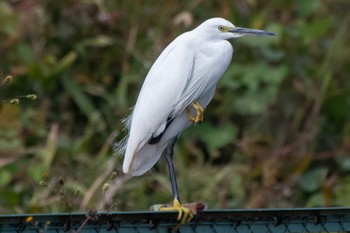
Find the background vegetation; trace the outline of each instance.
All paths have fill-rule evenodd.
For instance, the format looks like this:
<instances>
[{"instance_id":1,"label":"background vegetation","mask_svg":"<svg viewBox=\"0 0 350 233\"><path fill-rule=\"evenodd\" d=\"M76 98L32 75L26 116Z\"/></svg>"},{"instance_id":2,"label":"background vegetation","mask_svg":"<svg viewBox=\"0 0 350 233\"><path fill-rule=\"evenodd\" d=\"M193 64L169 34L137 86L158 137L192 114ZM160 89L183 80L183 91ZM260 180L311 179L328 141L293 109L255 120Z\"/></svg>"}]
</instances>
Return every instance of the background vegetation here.
<instances>
[{"instance_id":1,"label":"background vegetation","mask_svg":"<svg viewBox=\"0 0 350 233\"><path fill-rule=\"evenodd\" d=\"M215 97L205 113L205 122L188 129L182 134L176 148L176 165L183 202L203 201L211 208L227 208L345 206L350 204L350 73L350 2L341 0L201 1L139 1L67 0L61 1L39 0L0 1L0 73L0 213L54 212L88 210L143 210L156 203L169 203L172 198L165 162L162 158L152 171L141 177L132 178L124 176L121 171L122 159L113 155L112 144L123 137L121 119L127 116L136 99L144 78L153 62L165 46L179 34L193 28L208 18L221 16L242 27L261 28L278 33L275 38L242 38L232 41L235 51L232 63L220 82ZM35 94L37 99L25 97L29 94ZM19 104L10 104L19 96ZM109 178L114 170L117 177ZM106 192L106 181L110 186Z\"/></svg>"}]
</instances>

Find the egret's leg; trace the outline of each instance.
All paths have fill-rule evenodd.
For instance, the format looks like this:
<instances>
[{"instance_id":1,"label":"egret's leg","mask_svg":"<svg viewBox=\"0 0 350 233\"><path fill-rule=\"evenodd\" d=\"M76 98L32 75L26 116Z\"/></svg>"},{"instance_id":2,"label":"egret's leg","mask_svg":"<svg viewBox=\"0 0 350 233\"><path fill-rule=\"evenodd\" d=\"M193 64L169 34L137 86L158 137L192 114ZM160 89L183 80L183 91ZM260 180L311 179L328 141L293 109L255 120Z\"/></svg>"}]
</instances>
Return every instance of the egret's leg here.
<instances>
[{"instance_id":1,"label":"egret's leg","mask_svg":"<svg viewBox=\"0 0 350 233\"><path fill-rule=\"evenodd\" d=\"M186 109L186 113L190 121L195 122L193 123L198 123L203 121L204 115L204 110L200 104L197 102L199 101L195 101ZM196 114L195 117L191 115L190 107L192 107L196 110Z\"/></svg>"},{"instance_id":2,"label":"egret's leg","mask_svg":"<svg viewBox=\"0 0 350 233\"><path fill-rule=\"evenodd\" d=\"M176 175L173 159L174 149L175 144L178 138L178 136L177 136L172 139L166 148L165 153L168 167L171 185L173 196L175 200L176 198L179 202L181 201L180 198L178 190Z\"/></svg>"},{"instance_id":3,"label":"egret's leg","mask_svg":"<svg viewBox=\"0 0 350 233\"><path fill-rule=\"evenodd\" d=\"M160 209L163 210L174 210L179 212L177 219L179 222L176 227L176 229L186 222L191 220L193 217L193 215L189 209L181 205L180 200L177 183L175 170L173 160L174 147L177 140L178 136L177 136L172 139L171 140L167 147L165 151L166 158L168 166L171 185L174 199L172 207L164 207Z\"/></svg>"}]
</instances>

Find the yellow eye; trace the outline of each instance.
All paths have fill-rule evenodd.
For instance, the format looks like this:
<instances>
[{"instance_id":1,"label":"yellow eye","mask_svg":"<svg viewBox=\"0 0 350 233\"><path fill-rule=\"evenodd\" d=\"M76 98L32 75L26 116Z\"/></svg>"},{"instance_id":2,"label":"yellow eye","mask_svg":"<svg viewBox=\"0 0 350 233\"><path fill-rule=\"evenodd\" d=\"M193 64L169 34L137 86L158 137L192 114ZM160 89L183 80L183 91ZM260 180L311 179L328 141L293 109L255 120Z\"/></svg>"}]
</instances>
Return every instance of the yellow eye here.
<instances>
[{"instance_id":1,"label":"yellow eye","mask_svg":"<svg viewBox=\"0 0 350 233\"><path fill-rule=\"evenodd\" d=\"M221 25L219 27L218 25L218 29L221 31L224 31L225 29L225 27Z\"/></svg>"}]
</instances>

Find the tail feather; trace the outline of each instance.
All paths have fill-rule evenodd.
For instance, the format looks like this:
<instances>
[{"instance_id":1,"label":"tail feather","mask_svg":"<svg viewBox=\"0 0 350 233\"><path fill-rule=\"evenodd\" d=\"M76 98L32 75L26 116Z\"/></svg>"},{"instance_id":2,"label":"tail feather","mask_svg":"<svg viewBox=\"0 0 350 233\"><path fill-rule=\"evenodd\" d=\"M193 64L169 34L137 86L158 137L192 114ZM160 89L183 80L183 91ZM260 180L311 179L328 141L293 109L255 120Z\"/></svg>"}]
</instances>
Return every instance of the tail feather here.
<instances>
[{"instance_id":1,"label":"tail feather","mask_svg":"<svg viewBox=\"0 0 350 233\"><path fill-rule=\"evenodd\" d=\"M192 123L188 119L187 115L183 111L183 113L176 117L166 130L158 143L152 144L148 143L150 138L152 134L149 132L149 137L145 137L148 133L141 134L136 132L130 129L129 139L119 148L125 151L124 155L123 172L135 176L139 176L143 174L153 167L158 160L171 139L178 135L184 129ZM134 125L133 127L138 128L138 125Z\"/></svg>"},{"instance_id":2,"label":"tail feather","mask_svg":"<svg viewBox=\"0 0 350 233\"><path fill-rule=\"evenodd\" d=\"M118 142L114 144L113 148L116 154L119 155L124 155L126 151L128 141L129 137L129 133L128 135L123 138L123 139ZM128 117L123 119L122 122L124 125L123 131L127 131L126 132L130 131L133 114L130 114Z\"/></svg>"},{"instance_id":3,"label":"tail feather","mask_svg":"<svg viewBox=\"0 0 350 233\"><path fill-rule=\"evenodd\" d=\"M159 159L161 155L167 144L165 143L154 145L153 145L146 143L133 155L131 156L125 156L125 158L131 158L130 162L129 160L124 161L123 168L123 172L134 176L138 176L142 175L155 165L155 164Z\"/></svg>"}]
</instances>

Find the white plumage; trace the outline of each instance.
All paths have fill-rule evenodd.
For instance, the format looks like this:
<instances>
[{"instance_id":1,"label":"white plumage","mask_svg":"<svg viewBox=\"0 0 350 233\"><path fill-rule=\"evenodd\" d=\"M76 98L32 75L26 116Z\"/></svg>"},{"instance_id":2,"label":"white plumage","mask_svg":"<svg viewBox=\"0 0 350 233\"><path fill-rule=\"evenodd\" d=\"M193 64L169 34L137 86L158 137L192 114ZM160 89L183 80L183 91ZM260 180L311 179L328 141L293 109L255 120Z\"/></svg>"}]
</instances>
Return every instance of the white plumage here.
<instances>
[{"instance_id":1,"label":"white plumage","mask_svg":"<svg viewBox=\"0 0 350 233\"><path fill-rule=\"evenodd\" d=\"M226 40L248 34L257 34L265 31L245 29L239 28L222 18L214 18L206 21L193 30L179 36L167 46L152 66L144 82L135 106L126 123L129 133L124 144L120 143L119 150L125 153L123 168L124 173L128 173L135 176L142 175L152 167L158 160L171 139L178 135L187 127L192 124L185 111L195 100L205 109L214 94L217 82L230 64L233 52L232 45ZM157 138L156 143L150 143L151 138Z\"/></svg>"}]
</instances>

